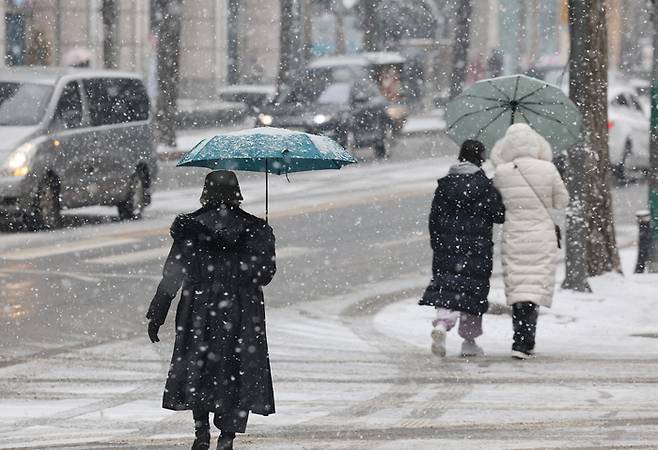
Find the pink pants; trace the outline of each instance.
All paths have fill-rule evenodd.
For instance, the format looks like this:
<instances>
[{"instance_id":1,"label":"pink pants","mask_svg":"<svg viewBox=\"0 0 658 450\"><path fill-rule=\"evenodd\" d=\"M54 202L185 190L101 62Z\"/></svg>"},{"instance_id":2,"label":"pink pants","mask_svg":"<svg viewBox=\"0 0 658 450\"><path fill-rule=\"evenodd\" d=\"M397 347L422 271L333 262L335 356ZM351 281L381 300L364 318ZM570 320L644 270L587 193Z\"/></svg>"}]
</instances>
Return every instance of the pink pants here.
<instances>
[{"instance_id":1,"label":"pink pants","mask_svg":"<svg viewBox=\"0 0 658 450\"><path fill-rule=\"evenodd\" d=\"M459 319L459 325L458 332L460 337L467 340L473 340L483 334L482 327L482 316L478 316L458 311L454 311L443 308L437 308L437 317L432 321L433 327L441 327L448 331L450 331L456 324Z\"/></svg>"}]
</instances>

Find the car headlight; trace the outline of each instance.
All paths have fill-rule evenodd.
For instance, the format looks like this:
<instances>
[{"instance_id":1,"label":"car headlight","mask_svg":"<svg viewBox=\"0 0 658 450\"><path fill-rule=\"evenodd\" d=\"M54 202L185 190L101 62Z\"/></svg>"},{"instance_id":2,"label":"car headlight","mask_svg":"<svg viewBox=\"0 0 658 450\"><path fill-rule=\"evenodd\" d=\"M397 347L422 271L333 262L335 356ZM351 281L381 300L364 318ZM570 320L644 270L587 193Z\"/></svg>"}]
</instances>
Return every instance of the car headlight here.
<instances>
[{"instance_id":1,"label":"car headlight","mask_svg":"<svg viewBox=\"0 0 658 450\"><path fill-rule=\"evenodd\" d=\"M258 120L262 125L266 126L270 126L273 122L273 117L270 115L262 113L258 115Z\"/></svg>"},{"instance_id":2,"label":"car headlight","mask_svg":"<svg viewBox=\"0 0 658 450\"><path fill-rule=\"evenodd\" d=\"M5 170L2 171L14 176L26 176L29 170L28 164L30 159L30 154L35 145L29 142L21 145L13 152L12 152L3 165Z\"/></svg>"},{"instance_id":3,"label":"car headlight","mask_svg":"<svg viewBox=\"0 0 658 450\"><path fill-rule=\"evenodd\" d=\"M314 116L313 121L315 124L320 125L325 123L330 120L331 117L323 114L318 114Z\"/></svg>"}]
</instances>

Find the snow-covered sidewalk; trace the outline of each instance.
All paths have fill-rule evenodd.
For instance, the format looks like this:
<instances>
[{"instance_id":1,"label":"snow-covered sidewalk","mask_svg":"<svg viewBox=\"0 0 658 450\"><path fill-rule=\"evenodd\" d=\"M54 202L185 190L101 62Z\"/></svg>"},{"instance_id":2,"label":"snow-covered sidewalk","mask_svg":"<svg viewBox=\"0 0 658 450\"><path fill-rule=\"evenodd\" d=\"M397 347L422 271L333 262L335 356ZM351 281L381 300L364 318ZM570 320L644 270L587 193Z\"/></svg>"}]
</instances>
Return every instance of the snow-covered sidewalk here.
<instances>
[{"instance_id":1,"label":"snow-covered sidewalk","mask_svg":"<svg viewBox=\"0 0 658 450\"><path fill-rule=\"evenodd\" d=\"M537 361L603 358L623 360L629 358L658 360L658 323L656 312L658 305L658 274L633 274L637 252L636 248L628 248L621 251L625 275L611 273L590 280L593 293L581 294L556 288L553 308L541 308L537 334ZM395 338L422 349L429 349L429 335L434 312L432 308L416 306L417 298L411 298L384 308L374 319L377 329L392 334ZM484 322L484 334L479 340L487 355L483 361L491 357L495 359L505 358L509 355L512 339L511 317L507 314L499 315L486 314ZM503 279L497 276L492 281L491 302L501 304L505 302ZM454 357L459 354L461 340L455 330L447 335L448 357ZM563 265L561 265L558 280L564 279ZM607 373L590 375L611 376ZM656 373L646 373L652 376Z\"/></svg>"}]
</instances>

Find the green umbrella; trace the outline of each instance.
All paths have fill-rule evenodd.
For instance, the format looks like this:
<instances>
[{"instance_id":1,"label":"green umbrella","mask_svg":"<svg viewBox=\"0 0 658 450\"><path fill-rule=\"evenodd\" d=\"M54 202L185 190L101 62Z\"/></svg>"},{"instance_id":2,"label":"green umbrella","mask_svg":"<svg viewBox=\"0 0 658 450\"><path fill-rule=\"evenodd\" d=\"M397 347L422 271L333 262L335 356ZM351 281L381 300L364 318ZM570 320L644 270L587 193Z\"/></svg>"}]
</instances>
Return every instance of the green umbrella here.
<instances>
[{"instance_id":1,"label":"green umbrella","mask_svg":"<svg viewBox=\"0 0 658 450\"><path fill-rule=\"evenodd\" d=\"M514 75L479 81L449 102L447 106L447 134L460 145L467 139L475 139L481 141L489 152L496 142L503 137L508 127L515 123L526 123L546 139L556 152L568 149L578 140L582 117L580 111L558 87L540 80L522 75Z\"/></svg>"},{"instance_id":2,"label":"green umbrella","mask_svg":"<svg viewBox=\"0 0 658 450\"><path fill-rule=\"evenodd\" d=\"M205 167L215 170L219 169L264 172L266 184L266 220L268 215L268 203L269 191L268 174L286 175L293 172L335 169L357 162L352 155L336 142L328 137L270 127L260 127L234 132L219 134L212 138L201 141L178 161L177 166L186 166Z\"/></svg>"}]
</instances>

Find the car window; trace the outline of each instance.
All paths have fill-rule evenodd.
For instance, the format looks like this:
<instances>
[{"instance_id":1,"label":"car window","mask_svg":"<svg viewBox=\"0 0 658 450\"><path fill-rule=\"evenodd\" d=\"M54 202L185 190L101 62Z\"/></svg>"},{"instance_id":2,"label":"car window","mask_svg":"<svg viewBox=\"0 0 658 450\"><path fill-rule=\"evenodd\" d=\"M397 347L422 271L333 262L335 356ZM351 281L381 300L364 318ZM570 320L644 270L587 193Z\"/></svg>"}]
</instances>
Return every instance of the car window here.
<instances>
[{"instance_id":1,"label":"car window","mask_svg":"<svg viewBox=\"0 0 658 450\"><path fill-rule=\"evenodd\" d=\"M351 85L348 83L337 83L326 86L318 98L317 101L318 104L344 104L349 102L350 90Z\"/></svg>"},{"instance_id":2,"label":"car window","mask_svg":"<svg viewBox=\"0 0 658 450\"><path fill-rule=\"evenodd\" d=\"M149 116L149 101L144 87L140 80L115 78L100 78L85 80L85 90L90 110L90 118L92 126L115 124L147 120Z\"/></svg>"},{"instance_id":3,"label":"car window","mask_svg":"<svg viewBox=\"0 0 658 450\"><path fill-rule=\"evenodd\" d=\"M628 107L629 103L625 95L621 94L618 94L613 101L613 104L619 106Z\"/></svg>"},{"instance_id":4,"label":"car window","mask_svg":"<svg viewBox=\"0 0 658 450\"><path fill-rule=\"evenodd\" d=\"M363 86L362 91L370 98L375 98L379 96L380 95L380 91L378 87L375 84L371 83L365 83Z\"/></svg>"},{"instance_id":5,"label":"car window","mask_svg":"<svg viewBox=\"0 0 658 450\"><path fill-rule=\"evenodd\" d=\"M27 126L36 125L42 121L53 92L53 87L48 85L13 82L0 82L0 126Z\"/></svg>"},{"instance_id":6,"label":"car window","mask_svg":"<svg viewBox=\"0 0 658 450\"><path fill-rule=\"evenodd\" d=\"M55 113L55 123L58 128L70 129L82 126L83 113L79 83L76 81L66 84L58 101Z\"/></svg>"},{"instance_id":7,"label":"car window","mask_svg":"<svg viewBox=\"0 0 658 450\"><path fill-rule=\"evenodd\" d=\"M643 112L643 109L639 102L639 101L634 95L630 95L629 97L632 105L634 109L640 112Z\"/></svg>"}]
</instances>

